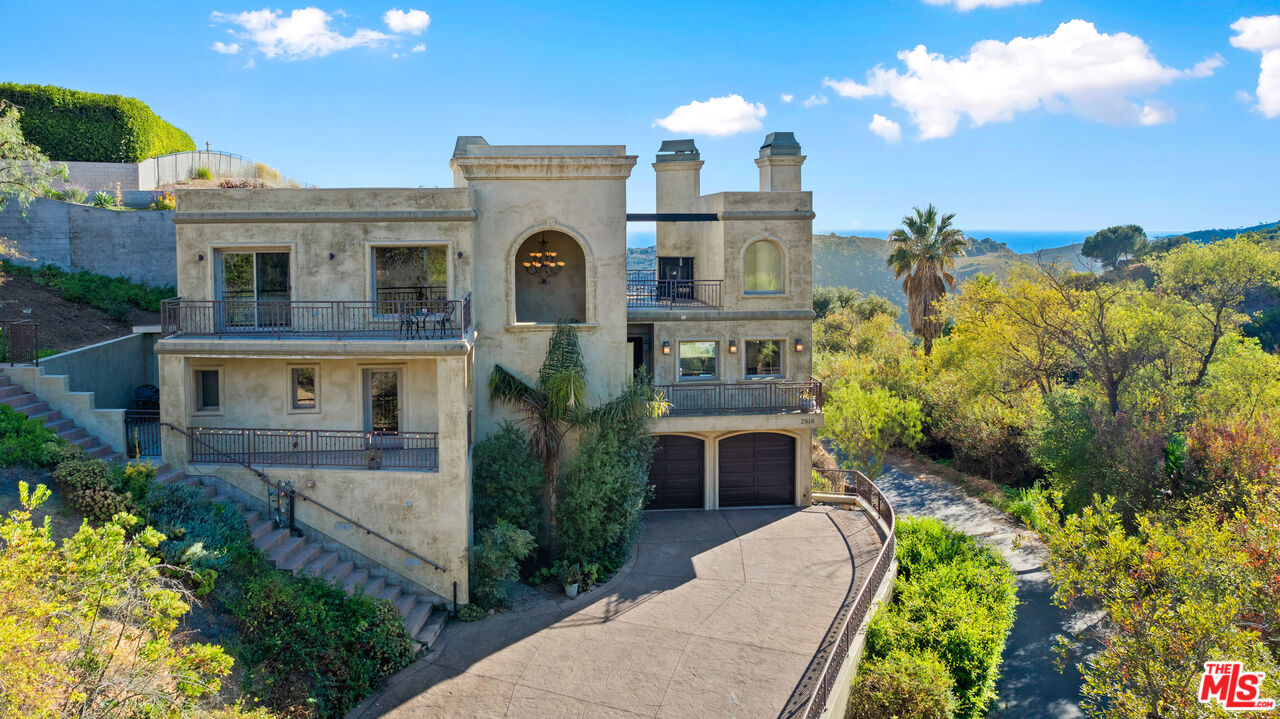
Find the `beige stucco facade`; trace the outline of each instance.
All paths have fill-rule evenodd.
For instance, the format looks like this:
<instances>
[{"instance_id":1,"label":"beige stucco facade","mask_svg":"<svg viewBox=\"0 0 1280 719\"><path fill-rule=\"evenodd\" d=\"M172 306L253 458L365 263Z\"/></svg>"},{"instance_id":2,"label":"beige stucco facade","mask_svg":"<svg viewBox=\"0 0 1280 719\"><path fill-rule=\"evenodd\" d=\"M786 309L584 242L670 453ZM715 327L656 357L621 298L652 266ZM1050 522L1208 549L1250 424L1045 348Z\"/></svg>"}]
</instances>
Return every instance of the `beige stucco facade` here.
<instances>
[{"instance_id":1,"label":"beige stucco facade","mask_svg":"<svg viewBox=\"0 0 1280 719\"><path fill-rule=\"evenodd\" d=\"M225 452L239 446L250 464L310 498L297 504L298 522L441 597L467 597L467 555L471 542L471 446L514 412L489 402L486 381L497 363L531 381L535 378L556 318L575 322L589 374L588 402L601 403L621 390L642 364L677 403L671 415L655 421L654 435L695 437L702 442L702 508L720 507L722 442L757 432L788 439L794 445L789 502L809 504L810 438L822 421L811 385L811 194L799 188L802 157L788 132L767 139L759 160L762 190L701 195L697 150L656 161L659 257L693 258L693 279L715 285L714 302L672 303L662 282L628 274L626 263L626 182L638 159L620 146L492 146L479 137L459 137L451 163L456 187L444 189L370 189L190 190L177 193L178 301L165 310L165 336L158 344L162 421L178 429L162 433L164 460L190 473L216 475L253 497L265 497L264 483ZM380 247L440 259L430 288L390 288L379 267ZM750 246L763 241L777 248L776 286L751 292L743 273ZM716 344L715 372L691 380L680 372L680 343L693 340ZM361 433L385 467L373 469L347 450L302 454L300 442L332 442ZM766 340L780 350L778 371L751 377L744 362L747 344ZM534 275L523 266L538 248L566 263L552 275ZM686 387L715 387L732 401L691 399ZM774 383L784 399L761 402L755 389ZM300 407L297 369L306 371L306 402ZM215 453L183 433L223 443ZM409 436L431 448L409 454ZM637 291L654 301L637 303Z\"/></svg>"}]
</instances>

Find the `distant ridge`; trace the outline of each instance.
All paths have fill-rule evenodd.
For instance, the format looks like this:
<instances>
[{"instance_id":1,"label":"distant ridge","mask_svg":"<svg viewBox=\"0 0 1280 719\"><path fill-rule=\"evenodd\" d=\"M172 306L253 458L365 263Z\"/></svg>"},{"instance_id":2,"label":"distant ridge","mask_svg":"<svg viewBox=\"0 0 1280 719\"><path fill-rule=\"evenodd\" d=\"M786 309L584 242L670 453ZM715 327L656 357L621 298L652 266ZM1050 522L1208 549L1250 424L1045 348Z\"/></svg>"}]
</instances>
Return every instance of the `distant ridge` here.
<instances>
[{"instance_id":1,"label":"distant ridge","mask_svg":"<svg viewBox=\"0 0 1280 719\"><path fill-rule=\"evenodd\" d=\"M1201 230L1169 236L1185 236L1196 242L1206 242L1231 237L1242 233L1273 229L1280 227L1280 221L1265 223L1243 228L1229 228Z\"/></svg>"}]
</instances>

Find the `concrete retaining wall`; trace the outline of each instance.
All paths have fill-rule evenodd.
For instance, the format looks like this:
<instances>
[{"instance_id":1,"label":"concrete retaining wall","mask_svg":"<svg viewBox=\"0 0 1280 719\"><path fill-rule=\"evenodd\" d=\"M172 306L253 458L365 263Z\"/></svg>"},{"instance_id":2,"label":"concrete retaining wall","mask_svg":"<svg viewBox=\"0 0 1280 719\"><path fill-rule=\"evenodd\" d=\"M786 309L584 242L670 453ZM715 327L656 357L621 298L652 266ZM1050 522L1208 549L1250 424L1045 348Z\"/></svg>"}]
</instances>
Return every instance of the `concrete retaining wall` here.
<instances>
[{"instance_id":1,"label":"concrete retaining wall","mask_svg":"<svg viewBox=\"0 0 1280 719\"><path fill-rule=\"evenodd\" d=\"M159 336L157 332L136 332L131 335L69 351L41 360L40 365L46 375L68 375L69 389L78 392L94 392L96 408L128 409L132 407L133 389L144 384L158 385L158 369L154 346Z\"/></svg>"},{"instance_id":2,"label":"concrete retaining wall","mask_svg":"<svg viewBox=\"0 0 1280 719\"><path fill-rule=\"evenodd\" d=\"M28 265L53 264L68 270L85 270L109 276L123 276L151 286L176 285L176 233L172 211L117 211L40 198L33 201L24 216L17 202L9 202L0 215L0 238L7 238L6 246L17 255L7 258Z\"/></svg>"},{"instance_id":3,"label":"concrete retaining wall","mask_svg":"<svg viewBox=\"0 0 1280 719\"><path fill-rule=\"evenodd\" d=\"M69 172L67 181L58 185L77 185L89 191L104 190L114 192L117 182L121 191L152 190L159 186L189 180L198 167L208 168L215 177L254 178L256 173L252 159L215 151L192 151L175 153L145 160L138 163L66 162Z\"/></svg>"}]
</instances>

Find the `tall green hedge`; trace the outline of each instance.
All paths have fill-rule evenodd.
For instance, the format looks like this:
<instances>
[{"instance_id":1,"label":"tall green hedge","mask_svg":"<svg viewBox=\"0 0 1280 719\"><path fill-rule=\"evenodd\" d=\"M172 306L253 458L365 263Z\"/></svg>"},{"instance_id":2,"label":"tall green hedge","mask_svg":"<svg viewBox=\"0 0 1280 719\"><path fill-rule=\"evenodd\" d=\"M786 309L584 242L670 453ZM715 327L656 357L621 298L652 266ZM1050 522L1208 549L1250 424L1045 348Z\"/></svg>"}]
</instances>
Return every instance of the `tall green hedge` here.
<instances>
[{"instance_id":1,"label":"tall green hedge","mask_svg":"<svg viewBox=\"0 0 1280 719\"><path fill-rule=\"evenodd\" d=\"M22 108L20 122L24 138L36 145L51 159L59 161L134 162L170 153L195 150L196 146L189 135L160 118L144 103L134 98L84 92L53 86L0 83L0 97Z\"/></svg>"}]
</instances>

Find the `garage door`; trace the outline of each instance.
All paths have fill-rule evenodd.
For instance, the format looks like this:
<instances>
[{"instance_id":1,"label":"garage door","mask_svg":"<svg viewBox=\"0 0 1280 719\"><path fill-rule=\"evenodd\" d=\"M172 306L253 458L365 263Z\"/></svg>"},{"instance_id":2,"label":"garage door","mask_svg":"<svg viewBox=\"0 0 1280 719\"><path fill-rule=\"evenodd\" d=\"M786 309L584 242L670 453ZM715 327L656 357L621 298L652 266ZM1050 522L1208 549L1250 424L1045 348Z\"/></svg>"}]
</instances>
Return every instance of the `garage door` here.
<instances>
[{"instance_id":1,"label":"garage door","mask_svg":"<svg viewBox=\"0 0 1280 719\"><path fill-rule=\"evenodd\" d=\"M704 508L704 443L702 439L675 435L657 436L649 482L654 488L654 495L648 507L654 509Z\"/></svg>"},{"instance_id":2,"label":"garage door","mask_svg":"<svg viewBox=\"0 0 1280 719\"><path fill-rule=\"evenodd\" d=\"M763 505L788 505L794 503L795 440L792 436L773 433L752 433L730 437L719 443L719 499L721 507Z\"/></svg>"}]
</instances>

